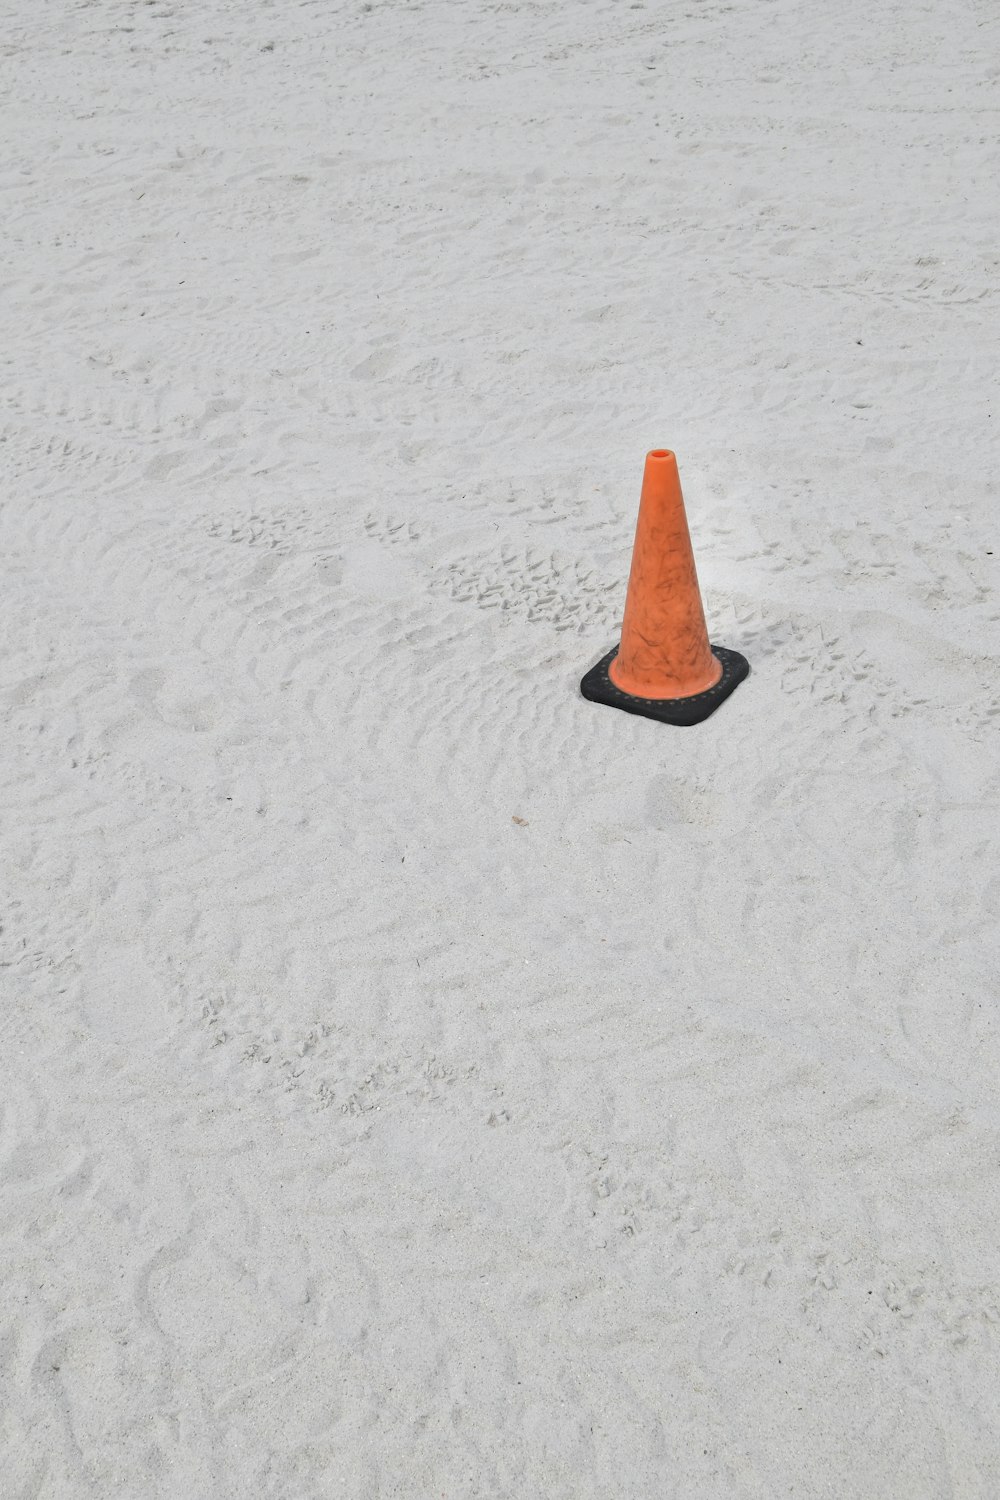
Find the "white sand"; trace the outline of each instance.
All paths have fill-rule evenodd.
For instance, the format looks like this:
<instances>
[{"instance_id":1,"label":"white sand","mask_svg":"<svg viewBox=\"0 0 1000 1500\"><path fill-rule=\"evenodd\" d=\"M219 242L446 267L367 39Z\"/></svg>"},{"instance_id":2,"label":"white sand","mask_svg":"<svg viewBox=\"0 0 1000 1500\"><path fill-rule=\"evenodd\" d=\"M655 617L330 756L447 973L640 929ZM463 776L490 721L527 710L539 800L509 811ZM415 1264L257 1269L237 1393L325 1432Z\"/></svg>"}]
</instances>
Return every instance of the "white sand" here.
<instances>
[{"instance_id":1,"label":"white sand","mask_svg":"<svg viewBox=\"0 0 1000 1500\"><path fill-rule=\"evenodd\" d=\"M1 39L13 137L3 162L2 867L0 1442L2 1500L327 1500L327 1496L568 1500L1000 1496L1000 1019L997 1014L998 362L999 33L991 1L488 5L9 0ZM751 657L753 677L700 729L674 730L583 702L578 678L617 638L644 450L662 442L678 451L713 637Z\"/></svg>"}]
</instances>

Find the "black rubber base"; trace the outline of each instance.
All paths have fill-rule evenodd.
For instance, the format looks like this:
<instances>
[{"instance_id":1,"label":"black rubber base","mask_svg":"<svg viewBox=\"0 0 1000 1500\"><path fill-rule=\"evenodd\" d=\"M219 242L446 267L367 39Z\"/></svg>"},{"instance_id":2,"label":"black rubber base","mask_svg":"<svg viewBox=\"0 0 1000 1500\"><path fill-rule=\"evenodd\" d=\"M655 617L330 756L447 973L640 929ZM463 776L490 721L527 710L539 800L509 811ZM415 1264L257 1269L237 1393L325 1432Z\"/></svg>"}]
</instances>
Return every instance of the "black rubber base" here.
<instances>
[{"instance_id":1,"label":"black rubber base","mask_svg":"<svg viewBox=\"0 0 1000 1500\"><path fill-rule=\"evenodd\" d=\"M706 720L750 673L749 663L740 653L713 644L710 649L723 666L722 678L712 687L693 696L671 699L649 699L632 695L621 690L610 679L607 669L618 653L618 647L614 648L585 675L581 683L581 691L584 698L632 713L675 725L690 726Z\"/></svg>"}]
</instances>

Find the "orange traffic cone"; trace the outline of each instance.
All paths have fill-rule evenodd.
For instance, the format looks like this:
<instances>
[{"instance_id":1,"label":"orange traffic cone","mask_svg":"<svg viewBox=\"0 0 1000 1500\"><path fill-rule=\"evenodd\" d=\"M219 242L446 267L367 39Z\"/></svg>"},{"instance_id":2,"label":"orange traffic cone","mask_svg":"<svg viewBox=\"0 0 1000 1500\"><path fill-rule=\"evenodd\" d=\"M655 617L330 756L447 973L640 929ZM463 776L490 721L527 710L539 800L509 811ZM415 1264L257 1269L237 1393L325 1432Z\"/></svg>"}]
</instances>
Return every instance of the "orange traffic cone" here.
<instances>
[{"instance_id":1,"label":"orange traffic cone","mask_svg":"<svg viewBox=\"0 0 1000 1500\"><path fill-rule=\"evenodd\" d=\"M584 698L673 724L690 726L708 717L749 673L749 664L741 654L709 643L675 456L669 450L657 449L647 454L620 646L606 655L581 681Z\"/></svg>"}]
</instances>

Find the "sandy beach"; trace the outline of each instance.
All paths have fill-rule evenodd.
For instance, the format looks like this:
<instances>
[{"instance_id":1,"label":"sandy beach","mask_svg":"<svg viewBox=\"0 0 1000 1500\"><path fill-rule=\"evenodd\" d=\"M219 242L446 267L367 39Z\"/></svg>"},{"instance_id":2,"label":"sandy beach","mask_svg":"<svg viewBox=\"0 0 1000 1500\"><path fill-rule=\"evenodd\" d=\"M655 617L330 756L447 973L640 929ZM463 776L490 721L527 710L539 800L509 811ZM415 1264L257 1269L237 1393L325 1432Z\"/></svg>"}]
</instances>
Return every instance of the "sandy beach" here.
<instances>
[{"instance_id":1,"label":"sandy beach","mask_svg":"<svg viewBox=\"0 0 1000 1500\"><path fill-rule=\"evenodd\" d=\"M1000 946L999 929L1000 430L1000 16L989 0L496 3L284 0L7 0L2 36L0 559L0 1495L7 1500L986 1500L1000 1496ZM747 655L753 674L707 723L680 730L583 701L579 679L618 639L645 450L677 452L712 639Z\"/></svg>"}]
</instances>

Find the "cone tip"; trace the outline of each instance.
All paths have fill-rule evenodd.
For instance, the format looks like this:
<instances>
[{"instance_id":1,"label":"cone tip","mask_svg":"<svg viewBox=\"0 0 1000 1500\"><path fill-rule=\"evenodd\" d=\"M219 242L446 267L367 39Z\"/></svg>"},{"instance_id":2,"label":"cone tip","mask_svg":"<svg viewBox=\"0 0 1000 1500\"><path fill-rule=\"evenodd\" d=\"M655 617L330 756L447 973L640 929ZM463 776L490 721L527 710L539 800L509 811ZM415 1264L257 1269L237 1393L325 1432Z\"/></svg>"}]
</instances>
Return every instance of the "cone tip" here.
<instances>
[{"instance_id":1,"label":"cone tip","mask_svg":"<svg viewBox=\"0 0 1000 1500\"><path fill-rule=\"evenodd\" d=\"M647 459L660 461L667 460L675 460L675 455L671 450L663 448L650 450L647 455Z\"/></svg>"}]
</instances>

